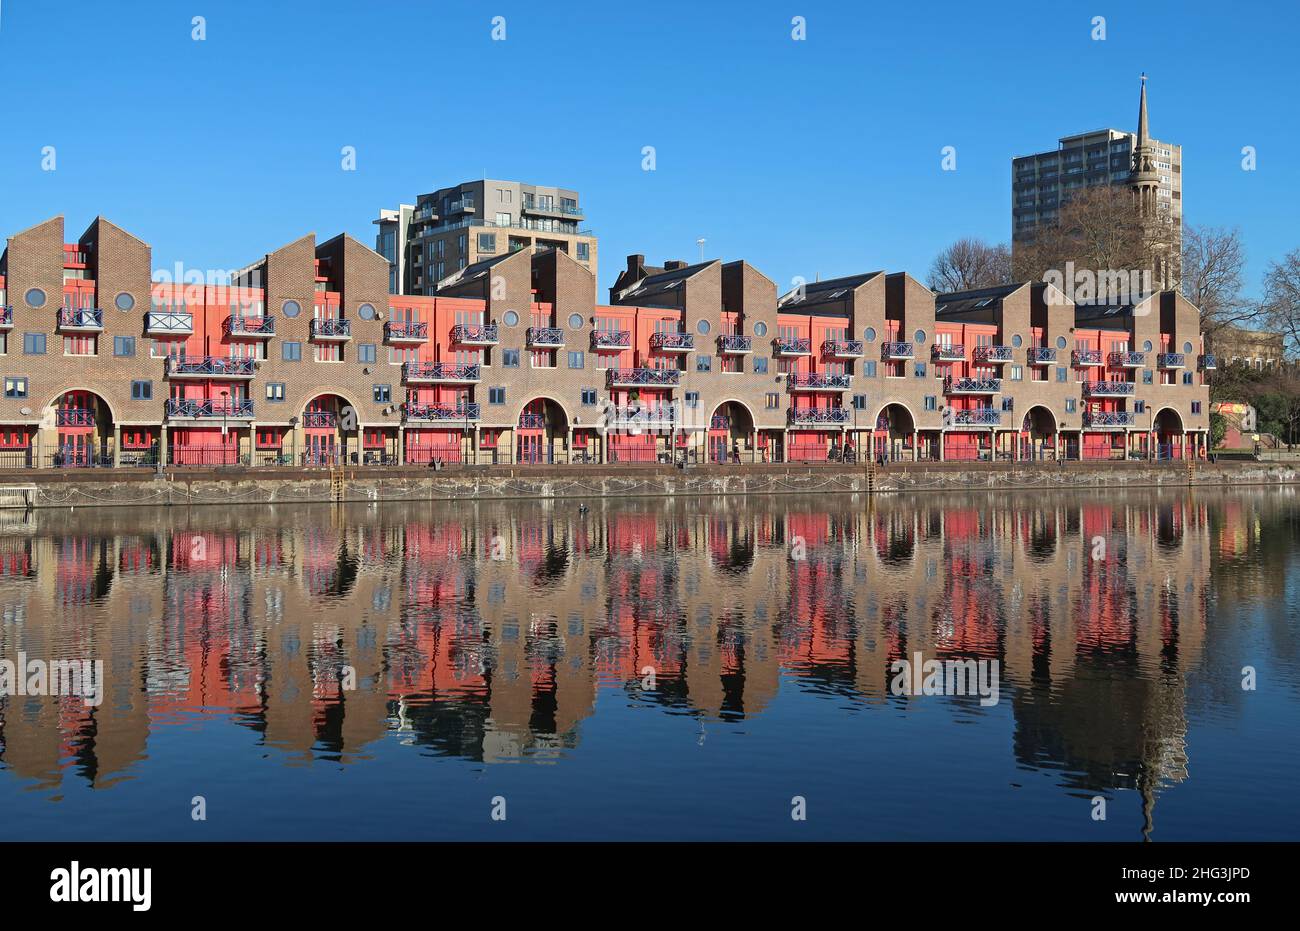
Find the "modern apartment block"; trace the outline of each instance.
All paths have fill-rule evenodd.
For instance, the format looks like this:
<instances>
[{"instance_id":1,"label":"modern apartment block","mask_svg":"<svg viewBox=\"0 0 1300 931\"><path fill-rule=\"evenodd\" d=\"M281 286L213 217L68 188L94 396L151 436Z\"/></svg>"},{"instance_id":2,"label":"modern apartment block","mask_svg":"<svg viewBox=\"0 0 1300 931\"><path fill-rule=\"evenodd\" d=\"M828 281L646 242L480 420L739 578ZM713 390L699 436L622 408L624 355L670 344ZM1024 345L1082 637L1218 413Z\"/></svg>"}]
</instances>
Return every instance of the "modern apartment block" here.
<instances>
[{"instance_id":1,"label":"modern apartment block","mask_svg":"<svg viewBox=\"0 0 1300 931\"><path fill-rule=\"evenodd\" d=\"M1140 95L1138 128L1136 134L1109 128L1061 137L1055 150L1012 158L1012 247L1031 241L1039 227L1056 222L1062 203L1079 189L1104 185L1121 185L1150 191L1152 199L1148 209L1170 217L1175 240L1165 269L1157 270L1157 285L1176 288L1183 214L1181 146L1149 137L1144 74Z\"/></svg>"},{"instance_id":2,"label":"modern apartment block","mask_svg":"<svg viewBox=\"0 0 1300 931\"><path fill-rule=\"evenodd\" d=\"M898 460L1181 458L1206 454L1209 375L1216 363L1203 349L1198 310L1175 292L1155 293L1135 306L1074 306L1051 285L1040 283L937 296L906 273L871 272L808 285L779 298L773 282L745 261L647 264L632 255L605 305L596 303L595 274L564 251L523 249L483 259L450 276L432 295L390 295L388 261L345 234L320 243L310 234L261 257L224 284L153 283L150 246L100 217L72 244L58 216L9 238L0 265L0 355L5 391L0 403L0 466L263 464L267 465L717 461L824 461L846 451Z\"/></svg>"},{"instance_id":3,"label":"modern apartment block","mask_svg":"<svg viewBox=\"0 0 1300 931\"><path fill-rule=\"evenodd\" d=\"M396 294L431 295L444 279L482 261L523 250L563 252L597 275L597 239L582 225L585 217L577 191L510 181L482 180L469 182L418 196L416 204L382 210L374 223L379 227L376 248L390 264L389 290Z\"/></svg>"}]
</instances>

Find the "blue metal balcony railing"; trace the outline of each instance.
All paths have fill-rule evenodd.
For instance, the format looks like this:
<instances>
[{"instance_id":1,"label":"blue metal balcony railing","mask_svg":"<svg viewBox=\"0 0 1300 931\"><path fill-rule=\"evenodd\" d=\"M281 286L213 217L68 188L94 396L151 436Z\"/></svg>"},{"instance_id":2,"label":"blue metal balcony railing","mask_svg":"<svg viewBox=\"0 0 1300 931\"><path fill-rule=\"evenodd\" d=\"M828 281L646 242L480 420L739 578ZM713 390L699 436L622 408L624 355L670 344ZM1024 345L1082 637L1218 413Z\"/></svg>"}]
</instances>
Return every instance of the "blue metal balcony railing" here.
<instances>
[{"instance_id":1,"label":"blue metal balcony railing","mask_svg":"<svg viewBox=\"0 0 1300 931\"><path fill-rule=\"evenodd\" d=\"M274 336L275 332L275 318L270 316L261 316L253 317L232 315L226 319L223 326L227 333L232 336L261 338Z\"/></svg>"},{"instance_id":2,"label":"blue metal balcony railing","mask_svg":"<svg viewBox=\"0 0 1300 931\"><path fill-rule=\"evenodd\" d=\"M635 368L631 369L607 369L607 381L610 386L662 386L673 387L679 384L681 372L676 369Z\"/></svg>"},{"instance_id":3,"label":"blue metal balcony railing","mask_svg":"<svg viewBox=\"0 0 1300 931\"><path fill-rule=\"evenodd\" d=\"M306 428L334 428L337 424L338 418L336 413L332 411L314 410L309 410L303 412L302 425Z\"/></svg>"},{"instance_id":4,"label":"blue metal balcony railing","mask_svg":"<svg viewBox=\"0 0 1300 931\"><path fill-rule=\"evenodd\" d=\"M1202 370L1217 370L1217 357L1213 354L1205 354L1200 357L1200 361Z\"/></svg>"},{"instance_id":5,"label":"blue metal balcony railing","mask_svg":"<svg viewBox=\"0 0 1300 931\"><path fill-rule=\"evenodd\" d=\"M1159 368L1180 368L1185 366L1185 355L1182 353L1160 353L1157 357L1157 364Z\"/></svg>"},{"instance_id":6,"label":"blue metal balcony railing","mask_svg":"<svg viewBox=\"0 0 1300 931\"><path fill-rule=\"evenodd\" d=\"M187 335L193 333L193 314L188 312L170 311L149 311L146 315L146 324L145 329L147 334L172 334Z\"/></svg>"},{"instance_id":7,"label":"blue metal balcony railing","mask_svg":"<svg viewBox=\"0 0 1300 931\"><path fill-rule=\"evenodd\" d=\"M167 417L172 418L220 419L225 418L250 418L254 416L254 404L252 399L190 399L170 398L165 401L165 412Z\"/></svg>"},{"instance_id":8,"label":"blue metal balcony railing","mask_svg":"<svg viewBox=\"0 0 1300 931\"><path fill-rule=\"evenodd\" d=\"M346 318L317 318L312 320L311 333L312 338L345 339L351 339L351 320Z\"/></svg>"},{"instance_id":9,"label":"blue metal balcony railing","mask_svg":"<svg viewBox=\"0 0 1300 931\"><path fill-rule=\"evenodd\" d=\"M1121 411L1113 412L1084 412L1083 421L1085 427L1099 428L1104 427L1128 427L1136 425L1136 417L1133 412Z\"/></svg>"},{"instance_id":10,"label":"blue metal balcony railing","mask_svg":"<svg viewBox=\"0 0 1300 931\"><path fill-rule=\"evenodd\" d=\"M1122 351L1118 352L1111 352L1108 357L1108 362L1111 367L1127 367L1132 368L1143 367L1146 362L1146 353L1139 351Z\"/></svg>"},{"instance_id":11,"label":"blue metal balcony railing","mask_svg":"<svg viewBox=\"0 0 1300 931\"><path fill-rule=\"evenodd\" d=\"M953 421L955 425L972 426L995 426L1001 423L1001 412L993 408L977 408L975 409L954 411Z\"/></svg>"},{"instance_id":12,"label":"blue metal balcony railing","mask_svg":"<svg viewBox=\"0 0 1300 931\"><path fill-rule=\"evenodd\" d=\"M1052 364L1056 362L1057 358L1057 349L1050 347L1032 347L1027 350L1027 360L1028 364Z\"/></svg>"},{"instance_id":13,"label":"blue metal balcony railing","mask_svg":"<svg viewBox=\"0 0 1300 931\"><path fill-rule=\"evenodd\" d=\"M787 413L787 420L790 425L813 425L832 424L836 425L847 423L851 420L851 410L844 408L830 407L832 408L790 408Z\"/></svg>"},{"instance_id":14,"label":"blue metal balcony railing","mask_svg":"<svg viewBox=\"0 0 1300 931\"><path fill-rule=\"evenodd\" d=\"M407 342L426 341L428 333L428 324L423 322L407 321L386 321L384 327L385 339L391 342Z\"/></svg>"},{"instance_id":15,"label":"blue metal balcony railing","mask_svg":"<svg viewBox=\"0 0 1300 931\"><path fill-rule=\"evenodd\" d=\"M693 334L679 333L653 333L650 340L651 349L661 351L689 351L694 349L694 339Z\"/></svg>"},{"instance_id":16,"label":"blue metal balcony railing","mask_svg":"<svg viewBox=\"0 0 1300 931\"><path fill-rule=\"evenodd\" d=\"M1083 350L1074 350L1072 354L1072 361L1074 366L1099 366L1103 364L1103 354L1101 350L1085 349Z\"/></svg>"},{"instance_id":17,"label":"blue metal balcony railing","mask_svg":"<svg viewBox=\"0 0 1300 931\"><path fill-rule=\"evenodd\" d=\"M9 327L13 326L13 310L12 306L0 306L0 326Z\"/></svg>"},{"instance_id":18,"label":"blue metal balcony railing","mask_svg":"<svg viewBox=\"0 0 1300 931\"><path fill-rule=\"evenodd\" d=\"M95 426L95 415L93 410L76 408L57 408L56 413L56 426Z\"/></svg>"},{"instance_id":19,"label":"blue metal balcony railing","mask_svg":"<svg viewBox=\"0 0 1300 931\"><path fill-rule=\"evenodd\" d=\"M905 341L887 341L882 344L882 358L886 360L907 360L914 358L914 348L913 343Z\"/></svg>"},{"instance_id":20,"label":"blue metal balcony railing","mask_svg":"<svg viewBox=\"0 0 1300 931\"><path fill-rule=\"evenodd\" d=\"M637 405L616 407L612 410L611 418L613 425L620 427L639 428L672 427L677 421L677 406L673 404L662 404L646 406Z\"/></svg>"},{"instance_id":21,"label":"blue metal balcony railing","mask_svg":"<svg viewBox=\"0 0 1300 931\"><path fill-rule=\"evenodd\" d=\"M821 350L824 355L836 358L853 358L860 357L863 353L864 343L860 340L825 340L821 346Z\"/></svg>"},{"instance_id":22,"label":"blue metal balcony railing","mask_svg":"<svg viewBox=\"0 0 1300 931\"><path fill-rule=\"evenodd\" d=\"M719 350L723 353L749 353L752 349L752 338L746 335L732 334L726 334L718 336Z\"/></svg>"},{"instance_id":23,"label":"blue metal balcony railing","mask_svg":"<svg viewBox=\"0 0 1300 931\"><path fill-rule=\"evenodd\" d=\"M250 358L236 358L201 356L199 357L169 357L166 361L165 373L170 376L207 377L253 377L255 370L254 360Z\"/></svg>"},{"instance_id":24,"label":"blue metal balcony railing","mask_svg":"<svg viewBox=\"0 0 1300 931\"><path fill-rule=\"evenodd\" d=\"M103 311L99 308L74 308L64 307L59 309L58 316L58 327L64 329L73 329L90 330L103 328Z\"/></svg>"},{"instance_id":25,"label":"blue metal balcony railing","mask_svg":"<svg viewBox=\"0 0 1300 931\"><path fill-rule=\"evenodd\" d=\"M468 402L458 407L412 403L404 405L406 419L410 421L453 422L465 422L480 420L481 408L480 403Z\"/></svg>"},{"instance_id":26,"label":"blue metal balcony railing","mask_svg":"<svg viewBox=\"0 0 1300 931\"><path fill-rule=\"evenodd\" d=\"M462 324L453 327L450 333L451 342L466 345L495 345L498 341L499 330L497 324L489 324L477 325Z\"/></svg>"},{"instance_id":27,"label":"blue metal balcony railing","mask_svg":"<svg viewBox=\"0 0 1300 931\"><path fill-rule=\"evenodd\" d=\"M594 351L620 351L631 347L631 332L624 330L592 330L591 335L591 346Z\"/></svg>"},{"instance_id":28,"label":"blue metal balcony railing","mask_svg":"<svg viewBox=\"0 0 1300 931\"><path fill-rule=\"evenodd\" d=\"M1011 362L1013 358L1013 347L1004 345L982 345L974 348L973 360L977 363L1004 363Z\"/></svg>"},{"instance_id":29,"label":"blue metal balcony railing","mask_svg":"<svg viewBox=\"0 0 1300 931\"><path fill-rule=\"evenodd\" d=\"M1084 395L1096 397L1113 397L1132 396L1135 392L1135 383L1120 381L1094 381L1083 383Z\"/></svg>"},{"instance_id":30,"label":"blue metal balcony railing","mask_svg":"<svg viewBox=\"0 0 1300 931\"><path fill-rule=\"evenodd\" d=\"M954 378L949 377L944 380L944 394L986 394L997 393L1001 391L1001 379L993 378L974 378L970 377Z\"/></svg>"},{"instance_id":31,"label":"blue metal balcony railing","mask_svg":"<svg viewBox=\"0 0 1300 931\"><path fill-rule=\"evenodd\" d=\"M791 391L810 390L823 390L840 391L849 389L851 382L851 376L847 374L825 373L792 373L787 376L787 389Z\"/></svg>"},{"instance_id":32,"label":"blue metal balcony railing","mask_svg":"<svg viewBox=\"0 0 1300 931\"><path fill-rule=\"evenodd\" d=\"M933 346L933 359L940 361L960 361L965 360L966 354L964 345L949 345L937 344Z\"/></svg>"},{"instance_id":33,"label":"blue metal balcony railing","mask_svg":"<svg viewBox=\"0 0 1300 931\"><path fill-rule=\"evenodd\" d=\"M811 338L796 338L794 339L776 339L775 344L776 350L779 355L804 355L811 354Z\"/></svg>"},{"instance_id":34,"label":"blue metal balcony railing","mask_svg":"<svg viewBox=\"0 0 1300 931\"><path fill-rule=\"evenodd\" d=\"M479 380L481 371L479 364L464 364L421 362L408 362L403 364L403 377L408 381L470 382Z\"/></svg>"},{"instance_id":35,"label":"blue metal balcony railing","mask_svg":"<svg viewBox=\"0 0 1300 931\"><path fill-rule=\"evenodd\" d=\"M726 430L730 429L731 423L731 418L725 415L712 415L710 422L710 430Z\"/></svg>"},{"instance_id":36,"label":"blue metal balcony railing","mask_svg":"<svg viewBox=\"0 0 1300 931\"><path fill-rule=\"evenodd\" d=\"M549 348L557 348L563 346L565 342L563 330L557 327L529 327L526 332L527 344L532 347Z\"/></svg>"},{"instance_id":37,"label":"blue metal balcony railing","mask_svg":"<svg viewBox=\"0 0 1300 931\"><path fill-rule=\"evenodd\" d=\"M523 429L543 429L545 426L545 419L543 414L532 412L524 412L519 415L518 426Z\"/></svg>"}]
</instances>

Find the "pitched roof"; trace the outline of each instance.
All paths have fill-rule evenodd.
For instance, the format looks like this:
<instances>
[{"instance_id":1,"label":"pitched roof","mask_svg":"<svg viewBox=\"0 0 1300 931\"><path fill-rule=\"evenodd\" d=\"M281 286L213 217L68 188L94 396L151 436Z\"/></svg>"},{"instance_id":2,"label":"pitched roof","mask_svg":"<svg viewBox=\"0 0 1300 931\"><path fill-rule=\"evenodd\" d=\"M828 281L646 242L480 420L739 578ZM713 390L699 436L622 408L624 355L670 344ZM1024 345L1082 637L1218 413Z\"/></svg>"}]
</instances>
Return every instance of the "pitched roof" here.
<instances>
[{"instance_id":1,"label":"pitched roof","mask_svg":"<svg viewBox=\"0 0 1300 931\"><path fill-rule=\"evenodd\" d=\"M778 308L795 308L800 310L845 300L852 291L863 284L883 274L881 270L807 283L782 296L778 301Z\"/></svg>"}]
</instances>

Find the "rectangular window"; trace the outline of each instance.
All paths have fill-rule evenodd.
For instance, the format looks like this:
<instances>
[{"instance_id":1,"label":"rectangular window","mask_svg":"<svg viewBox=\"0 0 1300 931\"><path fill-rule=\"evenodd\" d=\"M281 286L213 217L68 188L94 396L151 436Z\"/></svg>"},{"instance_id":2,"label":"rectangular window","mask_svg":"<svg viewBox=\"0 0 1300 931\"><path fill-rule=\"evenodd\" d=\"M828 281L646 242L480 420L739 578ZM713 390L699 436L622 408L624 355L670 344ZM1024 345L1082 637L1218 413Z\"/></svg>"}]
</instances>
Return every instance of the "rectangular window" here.
<instances>
[{"instance_id":1,"label":"rectangular window","mask_svg":"<svg viewBox=\"0 0 1300 931\"><path fill-rule=\"evenodd\" d=\"M1153 372L1150 370L1143 370L1143 384L1153 384Z\"/></svg>"},{"instance_id":2,"label":"rectangular window","mask_svg":"<svg viewBox=\"0 0 1300 931\"><path fill-rule=\"evenodd\" d=\"M1023 367L1019 366L1011 366L1010 376L1010 380L1015 381L1023 381Z\"/></svg>"},{"instance_id":3,"label":"rectangular window","mask_svg":"<svg viewBox=\"0 0 1300 931\"><path fill-rule=\"evenodd\" d=\"M1135 413L1144 413L1146 408L1145 407L1145 401L1140 399L1134 401L1134 409Z\"/></svg>"},{"instance_id":4,"label":"rectangular window","mask_svg":"<svg viewBox=\"0 0 1300 931\"><path fill-rule=\"evenodd\" d=\"M585 366L585 354L581 351L571 351L567 353L568 359L568 367L571 369L583 369Z\"/></svg>"},{"instance_id":5,"label":"rectangular window","mask_svg":"<svg viewBox=\"0 0 1300 931\"><path fill-rule=\"evenodd\" d=\"M507 349L503 351L503 367L510 368L518 368L520 364L520 351L516 349Z\"/></svg>"},{"instance_id":6,"label":"rectangular window","mask_svg":"<svg viewBox=\"0 0 1300 931\"><path fill-rule=\"evenodd\" d=\"M1057 382L1064 383L1068 381L1068 370L1063 367L1056 368Z\"/></svg>"},{"instance_id":7,"label":"rectangular window","mask_svg":"<svg viewBox=\"0 0 1300 931\"><path fill-rule=\"evenodd\" d=\"M5 398L26 398L28 395L28 381L26 377L19 377L11 378L7 377L5 380Z\"/></svg>"},{"instance_id":8,"label":"rectangular window","mask_svg":"<svg viewBox=\"0 0 1300 931\"><path fill-rule=\"evenodd\" d=\"M492 233L479 233L477 239L478 250L480 253L493 254L496 250L496 235Z\"/></svg>"},{"instance_id":9,"label":"rectangular window","mask_svg":"<svg viewBox=\"0 0 1300 931\"><path fill-rule=\"evenodd\" d=\"M766 374L768 371L768 359L764 357L754 357L752 361L753 367L753 372L756 374Z\"/></svg>"},{"instance_id":10,"label":"rectangular window","mask_svg":"<svg viewBox=\"0 0 1300 931\"><path fill-rule=\"evenodd\" d=\"M707 372L711 371L711 356L707 355L701 355L697 357L697 372Z\"/></svg>"},{"instance_id":11,"label":"rectangular window","mask_svg":"<svg viewBox=\"0 0 1300 931\"><path fill-rule=\"evenodd\" d=\"M594 389L582 389L581 396L582 405L593 406L597 403L597 391Z\"/></svg>"},{"instance_id":12,"label":"rectangular window","mask_svg":"<svg viewBox=\"0 0 1300 931\"><path fill-rule=\"evenodd\" d=\"M152 382L148 380L136 380L132 382L132 400L152 400Z\"/></svg>"},{"instance_id":13,"label":"rectangular window","mask_svg":"<svg viewBox=\"0 0 1300 931\"><path fill-rule=\"evenodd\" d=\"M586 242L578 242L576 245L576 257L578 261L588 261L590 257L590 244Z\"/></svg>"},{"instance_id":14,"label":"rectangular window","mask_svg":"<svg viewBox=\"0 0 1300 931\"><path fill-rule=\"evenodd\" d=\"M506 389L503 387L491 387L489 390L489 404L496 405L503 405L506 401Z\"/></svg>"},{"instance_id":15,"label":"rectangular window","mask_svg":"<svg viewBox=\"0 0 1300 931\"><path fill-rule=\"evenodd\" d=\"M771 410L778 409L780 405L780 395L777 393L766 393L766 409Z\"/></svg>"},{"instance_id":16,"label":"rectangular window","mask_svg":"<svg viewBox=\"0 0 1300 931\"><path fill-rule=\"evenodd\" d=\"M1076 399L1072 398L1067 398L1065 402L1065 410L1069 413L1074 413L1076 410Z\"/></svg>"},{"instance_id":17,"label":"rectangular window","mask_svg":"<svg viewBox=\"0 0 1300 931\"><path fill-rule=\"evenodd\" d=\"M266 397L268 401L275 402L283 401L285 396L285 383L268 383L266 386Z\"/></svg>"},{"instance_id":18,"label":"rectangular window","mask_svg":"<svg viewBox=\"0 0 1300 931\"><path fill-rule=\"evenodd\" d=\"M282 359L285 361L301 361L302 355L302 342L288 341L282 344Z\"/></svg>"},{"instance_id":19,"label":"rectangular window","mask_svg":"<svg viewBox=\"0 0 1300 931\"><path fill-rule=\"evenodd\" d=\"M937 396L925 396L924 401L924 410L929 411L933 411L937 409Z\"/></svg>"},{"instance_id":20,"label":"rectangular window","mask_svg":"<svg viewBox=\"0 0 1300 931\"><path fill-rule=\"evenodd\" d=\"M867 400L865 395L854 395L852 398L852 408L859 410L864 410L866 407Z\"/></svg>"},{"instance_id":21,"label":"rectangular window","mask_svg":"<svg viewBox=\"0 0 1300 931\"><path fill-rule=\"evenodd\" d=\"M1014 410L1014 397L1002 397L1002 411L1006 412L1010 412Z\"/></svg>"},{"instance_id":22,"label":"rectangular window","mask_svg":"<svg viewBox=\"0 0 1300 931\"><path fill-rule=\"evenodd\" d=\"M866 361L864 364L864 372L863 370L864 377L876 377L877 373L877 361Z\"/></svg>"},{"instance_id":23,"label":"rectangular window","mask_svg":"<svg viewBox=\"0 0 1300 931\"><path fill-rule=\"evenodd\" d=\"M114 355L120 357L124 357L135 356L136 348L135 338L130 336L114 336Z\"/></svg>"},{"instance_id":24,"label":"rectangular window","mask_svg":"<svg viewBox=\"0 0 1300 931\"><path fill-rule=\"evenodd\" d=\"M914 375L918 378L924 378L926 375L926 363L918 362L915 365Z\"/></svg>"},{"instance_id":25,"label":"rectangular window","mask_svg":"<svg viewBox=\"0 0 1300 931\"><path fill-rule=\"evenodd\" d=\"M699 393L697 392L689 391L685 393L685 403L687 407L698 407L699 401Z\"/></svg>"},{"instance_id":26,"label":"rectangular window","mask_svg":"<svg viewBox=\"0 0 1300 931\"><path fill-rule=\"evenodd\" d=\"M375 403L386 404L391 401L392 393L391 385L385 384L377 384L373 386L373 396Z\"/></svg>"},{"instance_id":27,"label":"rectangular window","mask_svg":"<svg viewBox=\"0 0 1300 931\"><path fill-rule=\"evenodd\" d=\"M375 363L377 359L377 353L375 344L362 343L358 345L358 362L368 364Z\"/></svg>"},{"instance_id":28,"label":"rectangular window","mask_svg":"<svg viewBox=\"0 0 1300 931\"><path fill-rule=\"evenodd\" d=\"M46 353L46 335L42 333L24 333L24 353L29 355Z\"/></svg>"},{"instance_id":29,"label":"rectangular window","mask_svg":"<svg viewBox=\"0 0 1300 931\"><path fill-rule=\"evenodd\" d=\"M1199 415L1201 412L1201 401L1191 401L1191 413L1194 415Z\"/></svg>"},{"instance_id":30,"label":"rectangular window","mask_svg":"<svg viewBox=\"0 0 1300 931\"><path fill-rule=\"evenodd\" d=\"M1193 385L1194 381L1193 372L1183 372L1183 385Z\"/></svg>"}]
</instances>

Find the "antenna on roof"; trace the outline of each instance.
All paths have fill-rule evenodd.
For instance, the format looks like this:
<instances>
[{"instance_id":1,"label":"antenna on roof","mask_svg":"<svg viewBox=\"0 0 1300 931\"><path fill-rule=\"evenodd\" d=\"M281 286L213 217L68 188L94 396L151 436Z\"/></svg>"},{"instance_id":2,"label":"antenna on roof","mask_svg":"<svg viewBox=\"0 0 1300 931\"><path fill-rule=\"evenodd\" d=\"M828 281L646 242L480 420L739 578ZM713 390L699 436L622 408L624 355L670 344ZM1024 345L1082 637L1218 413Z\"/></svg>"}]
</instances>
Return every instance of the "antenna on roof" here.
<instances>
[{"instance_id":1,"label":"antenna on roof","mask_svg":"<svg viewBox=\"0 0 1300 931\"><path fill-rule=\"evenodd\" d=\"M700 261L703 262L704 260L704 245L707 239L703 238L699 238L696 242L699 247L700 251Z\"/></svg>"}]
</instances>

